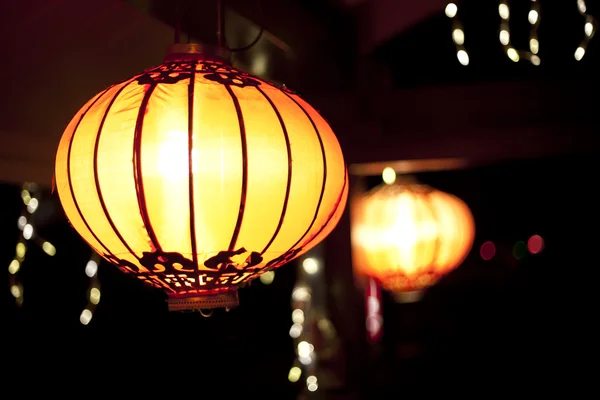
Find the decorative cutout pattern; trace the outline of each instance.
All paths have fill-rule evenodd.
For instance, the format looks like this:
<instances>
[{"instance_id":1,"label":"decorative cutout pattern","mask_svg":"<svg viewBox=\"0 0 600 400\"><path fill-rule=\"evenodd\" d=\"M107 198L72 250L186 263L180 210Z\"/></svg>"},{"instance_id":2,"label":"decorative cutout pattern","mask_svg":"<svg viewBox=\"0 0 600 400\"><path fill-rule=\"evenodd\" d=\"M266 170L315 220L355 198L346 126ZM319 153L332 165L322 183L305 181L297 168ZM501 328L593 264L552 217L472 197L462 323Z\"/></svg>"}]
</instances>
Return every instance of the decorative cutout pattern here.
<instances>
[{"instance_id":1,"label":"decorative cutout pattern","mask_svg":"<svg viewBox=\"0 0 600 400\"><path fill-rule=\"evenodd\" d=\"M225 85L240 87L255 87L261 85L261 81L224 63L209 61L192 62L188 61L171 61L147 70L135 80L140 84L174 84L186 79L190 79L193 74L201 74L207 79ZM289 93L292 91L284 89Z\"/></svg>"},{"instance_id":2,"label":"decorative cutout pattern","mask_svg":"<svg viewBox=\"0 0 600 400\"><path fill-rule=\"evenodd\" d=\"M265 272L281 266L292 260L303 248L290 250L260 266L264 259L259 252L247 250L242 247L232 251L221 251L205 260L202 266L197 267L192 260L178 253L168 252L145 252L140 259L140 265L104 253L104 257L110 262L117 265L122 272L135 275L141 280L152 287L163 289L172 294L195 294L199 291L214 291L227 290L232 285L236 285L256 278Z\"/></svg>"}]
</instances>

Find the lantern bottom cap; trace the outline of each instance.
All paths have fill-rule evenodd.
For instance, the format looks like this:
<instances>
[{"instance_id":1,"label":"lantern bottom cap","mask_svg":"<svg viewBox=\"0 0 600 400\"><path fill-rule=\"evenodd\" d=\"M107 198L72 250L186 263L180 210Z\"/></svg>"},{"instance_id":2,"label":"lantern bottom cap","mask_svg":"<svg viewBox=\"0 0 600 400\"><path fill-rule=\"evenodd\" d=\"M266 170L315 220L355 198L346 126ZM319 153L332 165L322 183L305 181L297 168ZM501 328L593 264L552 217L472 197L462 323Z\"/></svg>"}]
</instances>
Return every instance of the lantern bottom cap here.
<instances>
[{"instance_id":1,"label":"lantern bottom cap","mask_svg":"<svg viewBox=\"0 0 600 400\"><path fill-rule=\"evenodd\" d=\"M421 300L424 294L424 290L412 290L414 291L398 292L393 293L393 296L396 302L401 303L412 303L417 302Z\"/></svg>"},{"instance_id":2,"label":"lantern bottom cap","mask_svg":"<svg viewBox=\"0 0 600 400\"><path fill-rule=\"evenodd\" d=\"M221 308L230 309L237 307L239 304L239 299L237 290L231 290L229 291L215 294L195 295L188 297L175 297L169 296L167 302L169 311L196 311L209 310Z\"/></svg>"}]
</instances>

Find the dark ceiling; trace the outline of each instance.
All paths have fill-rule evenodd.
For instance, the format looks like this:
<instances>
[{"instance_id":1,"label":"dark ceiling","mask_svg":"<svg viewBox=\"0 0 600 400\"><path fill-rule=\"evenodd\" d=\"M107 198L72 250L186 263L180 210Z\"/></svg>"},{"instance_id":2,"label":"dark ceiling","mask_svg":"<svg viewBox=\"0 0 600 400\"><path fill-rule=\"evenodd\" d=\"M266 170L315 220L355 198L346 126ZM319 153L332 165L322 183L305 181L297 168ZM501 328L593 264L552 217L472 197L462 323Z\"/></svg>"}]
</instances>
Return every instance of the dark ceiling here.
<instances>
[{"instance_id":1,"label":"dark ceiling","mask_svg":"<svg viewBox=\"0 0 600 400\"><path fill-rule=\"evenodd\" d=\"M513 63L505 56L497 37L499 20L496 1L462 0L459 15L465 28L466 44L472 62L465 68L458 63L451 35L451 22L444 14L445 1L373 0L227 0L225 11L225 33L229 45L236 48L252 42L262 27L265 33L251 50L234 54L234 63L240 68L284 84L300 93L330 121L339 138L349 163L393 160L459 157L475 164L488 164L507 159L579 152L596 148L597 73L600 48L597 38L592 39L584 59L576 63L572 53L583 36L583 17L577 13L576 2L541 1L540 48L541 66L535 67L526 62ZM47 185L51 182L56 146L66 124L84 102L105 87L162 61L167 46L173 42L175 18L179 14L183 40L216 42L217 0L106 0L99 2L71 0L25 0L0 3L0 43L6 56L0 68L5 78L3 106L0 110L0 135L4 145L0 150L0 180L15 183L27 180ZM511 27L514 46L522 49L528 38L527 0L510 2L512 9ZM589 14L598 15L598 1L587 1Z\"/></svg>"}]
</instances>

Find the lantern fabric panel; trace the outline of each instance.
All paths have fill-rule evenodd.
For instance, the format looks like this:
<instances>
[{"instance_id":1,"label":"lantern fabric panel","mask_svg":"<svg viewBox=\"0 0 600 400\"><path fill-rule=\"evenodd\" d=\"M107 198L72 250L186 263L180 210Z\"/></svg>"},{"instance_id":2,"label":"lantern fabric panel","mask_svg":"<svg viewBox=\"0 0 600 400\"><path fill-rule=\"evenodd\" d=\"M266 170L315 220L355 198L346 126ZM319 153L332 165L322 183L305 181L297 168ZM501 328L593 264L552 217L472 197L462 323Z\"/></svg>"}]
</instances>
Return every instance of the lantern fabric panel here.
<instances>
[{"instance_id":1,"label":"lantern fabric panel","mask_svg":"<svg viewBox=\"0 0 600 400\"><path fill-rule=\"evenodd\" d=\"M313 108L295 94L211 60L185 61L176 59L149 70L98 95L78 113L65 131L57 152L56 177L59 195L71 224L94 249L125 272L131 273L152 286L163 289L171 296L187 296L197 293L218 293L255 278L265 271L284 264L315 245L327 235L339 221L347 198L347 173L340 146L328 125Z\"/></svg>"},{"instance_id":2,"label":"lantern fabric panel","mask_svg":"<svg viewBox=\"0 0 600 400\"><path fill-rule=\"evenodd\" d=\"M144 224L149 236L152 249L161 252L177 252L189 258L192 253L192 244L190 238L190 195L188 153L188 82L182 80L169 84L151 84L146 86L144 95L140 102L138 116L132 132L134 146L123 150L131 153L133 149L134 176L137 183L137 196Z\"/></svg>"},{"instance_id":3,"label":"lantern fabric panel","mask_svg":"<svg viewBox=\"0 0 600 400\"><path fill-rule=\"evenodd\" d=\"M238 219L243 185L243 173L242 143L238 115L230 94L224 86L215 82L209 82L202 80L200 85L196 82L193 96L192 141L191 151L193 163L191 180L193 189L193 225L197 254L206 255L218 249L227 249ZM195 79L202 79L199 75Z\"/></svg>"},{"instance_id":4,"label":"lantern fabric panel","mask_svg":"<svg viewBox=\"0 0 600 400\"><path fill-rule=\"evenodd\" d=\"M292 156L286 126L279 121L277 109L273 107L263 93L258 91L245 91L240 88L233 87L232 91L239 101L241 114L246 132L247 160L247 185L245 197L244 213L236 243L240 243L246 248L256 250L266 261L273 252L272 242L279 235L284 236L285 232L280 232L287 208L290 203L290 191L292 172L291 162ZM271 163L284 167L273 169ZM239 209L239 204L232 209ZM274 256L282 254L284 250ZM255 228L261 226L260 230Z\"/></svg>"},{"instance_id":5,"label":"lantern fabric panel","mask_svg":"<svg viewBox=\"0 0 600 400\"><path fill-rule=\"evenodd\" d=\"M55 185L63 208L71 224L82 237L94 250L100 254L109 251L100 242L84 219L79 211L79 207L73 195L70 173L70 155L72 138L82 118L87 112L109 88L104 91L99 93L84 105L72 119L65 130L59 144L57 152L55 170Z\"/></svg>"},{"instance_id":6,"label":"lantern fabric panel","mask_svg":"<svg viewBox=\"0 0 600 400\"><path fill-rule=\"evenodd\" d=\"M141 257L143 253L152 250L149 237L140 212L137 197L132 149L134 148L134 131L139 112L137 105L143 98L145 90L134 82L130 81L123 86L121 91L112 95L110 108L106 109L102 126L97 127L94 139L97 143L97 150L94 156L96 161L97 181L96 190L103 207L94 214L84 214L92 227L95 220L100 219L111 225L111 234L120 244L121 251L115 246L104 244L110 248L109 253L117 257L126 257L131 250L137 257ZM71 167L71 176L73 177L83 172ZM77 130L77 137L82 136L83 127ZM72 159L76 159L78 154L72 149ZM131 262L135 262L138 258L127 258ZM78 194L77 199L81 198L83 194ZM84 121L88 118L87 114Z\"/></svg>"},{"instance_id":7,"label":"lantern fabric panel","mask_svg":"<svg viewBox=\"0 0 600 400\"><path fill-rule=\"evenodd\" d=\"M454 239L451 241L439 241L436 253L435 264L436 269L444 273L449 271L461 263L467 255L472 245L474 238L474 221L471 213L466 204L456 197L440 191L434 191L429 194L430 201L430 205L435 212L439 229L445 232Z\"/></svg>"},{"instance_id":8,"label":"lantern fabric panel","mask_svg":"<svg viewBox=\"0 0 600 400\"><path fill-rule=\"evenodd\" d=\"M456 197L423 185L410 183L406 184L382 185L365 194L359 194L353 200L351 229L353 264L357 275L373 277L382 283L386 289L396 292L403 292L423 289L433 284L443 275L460 265L471 249L474 238L474 221L469 209L464 202Z\"/></svg>"}]
</instances>

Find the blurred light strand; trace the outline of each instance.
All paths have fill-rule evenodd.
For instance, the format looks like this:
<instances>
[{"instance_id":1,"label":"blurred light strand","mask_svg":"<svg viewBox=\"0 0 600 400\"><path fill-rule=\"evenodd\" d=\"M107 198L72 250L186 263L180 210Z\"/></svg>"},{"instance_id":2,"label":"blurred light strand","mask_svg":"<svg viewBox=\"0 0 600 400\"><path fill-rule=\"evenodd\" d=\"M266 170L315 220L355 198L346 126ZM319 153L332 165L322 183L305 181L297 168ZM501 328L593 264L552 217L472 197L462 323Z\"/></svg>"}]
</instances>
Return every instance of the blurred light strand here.
<instances>
[{"instance_id":1,"label":"blurred light strand","mask_svg":"<svg viewBox=\"0 0 600 400\"><path fill-rule=\"evenodd\" d=\"M318 388L318 384L316 374L316 354L312 336L311 322L314 318L314 310L312 306L312 290L309 283L312 276L319 272L321 261L314 257L306 257L300 263L298 270L299 278L292 292L292 310L291 319L292 324L289 331L289 335L293 340L296 353L296 358L288 374L288 380L293 383L300 381L301 378L305 377L305 388L310 392L315 392Z\"/></svg>"},{"instance_id":2,"label":"blurred light strand","mask_svg":"<svg viewBox=\"0 0 600 400\"><path fill-rule=\"evenodd\" d=\"M47 255L52 256L56 255L56 249L53 244L43 238L38 233L34 221L34 216L40 205L41 192L35 184L26 182L22 185L21 192L21 198L23 202L22 210L17 222L17 226L21 232L16 247L15 255L10 263L8 267L10 292L15 299L17 306L22 306L24 301L24 289L22 281L19 278L19 274L25 261L29 245L32 241L40 247Z\"/></svg>"},{"instance_id":3,"label":"blurred light strand","mask_svg":"<svg viewBox=\"0 0 600 400\"><path fill-rule=\"evenodd\" d=\"M587 13L587 6L585 0L577 0L577 5L579 13L585 18L584 27L584 36L581 42L577 48L574 53L574 57L577 61L581 61L585 54L589 43L595 33L597 26L597 22L595 18Z\"/></svg>"},{"instance_id":4,"label":"blurred light strand","mask_svg":"<svg viewBox=\"0 0 600 400\"><path fill-rule=\"evenodd\" d=\"M540 11L540 3L536 0L530 0L530 10L528 14L528 20L530 24L529 47L528 51L523 50L519 51L514 48L512 44L509 25L510 17L510 9L508 0L501 0L498 7L498 12L501 19L499 34L499 40L503 47L506 55L512 61L516 63L522 60L529 60L534 66L539 66L541 62L539 55L539 45L538 28L541 20Z\"/></svg>"},{"instance_id":5,"label":"blurred light strand","mask_svg":"<svg viewBox=\"0 0 600 400\"><path fill-rule=\"evenodd\" d=\"M462 23L458 17L458 6L454 3L448 3L445 9L445 13L447 17L451 19L452 23L452 39L455 45L456 49L457 58L460 64L464 66L469 65L469 56L464 45L465 39L464 29Z\"/></svg>"},{"instance_id":6,"label":"blurred light strand","mask_svg":"<svg viewBox=\"0 0 600 400\"><path fill-rule=\"evenodd\" d=\"M92 319L95 311L100 301L101 292L100 289L100 283L98 279L98 266L100 262L100 258L97 253L93 252L85 267L84 271L89 280L89 284L87 292L88 303L82 311L80 315L80 321L82 325L88 325Z\"/></svg>"}]
</instances>

